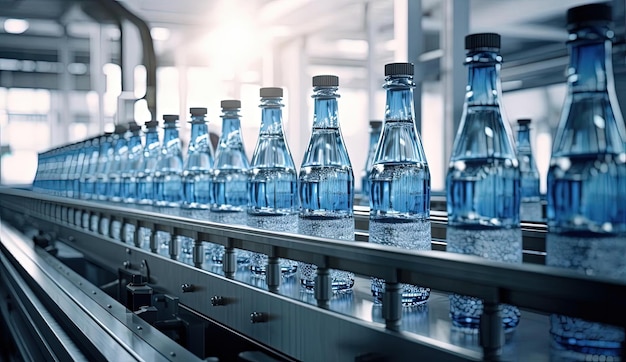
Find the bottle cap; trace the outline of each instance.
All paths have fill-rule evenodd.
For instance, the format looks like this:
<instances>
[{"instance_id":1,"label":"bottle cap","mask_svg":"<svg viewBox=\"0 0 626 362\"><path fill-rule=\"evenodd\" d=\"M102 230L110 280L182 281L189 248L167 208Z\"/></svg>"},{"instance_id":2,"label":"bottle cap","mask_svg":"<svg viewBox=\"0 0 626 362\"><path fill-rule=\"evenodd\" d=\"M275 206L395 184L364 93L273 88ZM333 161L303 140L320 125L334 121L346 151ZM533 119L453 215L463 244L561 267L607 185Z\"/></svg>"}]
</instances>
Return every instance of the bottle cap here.
<instances>
[{"instance_id":1,"label":"bottle cap","mask_svg":"<svg viewBox=\"0 0 626 362\"><path fill-rule=\"evenodd\" d=\"M146 126L144 127L151 128L158 127L158 121L157 121L153 119L154 120L149 121L144 124Z\"/></svg>"},{"instance_id":2,"label":"bottle cap","mask_svg":"<svg viewBox=\"0 0 626 362\"><path fill-rule=\"evenodd\" d=\"M178 115L170 114L165 114L167 115L163 115L163 119L165 122L166 123L172 123L176 122L179 118L179 116Z\"/></svg>"},{"instance_id":3,"label":"bottle cap","mask_svg":"<svg viewBox=\"0 0 626 362\"><path fill-rule=\"evenodd\" d=\"M189 109L190 114L193 116L203 116L207 114L207 108L205 107L193 107Z\"/></svg>"},{"instance_id":4,"label":"bottle cap","mask_svg":"<svg viewBox=\"0 0 626 362\"><path fill-rule=\"evenodd\" d=\"M123 125L119 124L117 124L115 125L114 134L122 135L127 131L127 127Z\"/></svg>"},{"instance_id":5,"label":"bottle cap","mask_svg":"<svg viewBox=\"0 0 626 362\"><path fill-rule=\"evenodd\" d=\"M473 34L470 34L465 37L465 50L477 50L486 48L499 50L501 46L501 36L496 33L477 33Z\"/></svg>"},{"instance_id":6,"label":"bottle cap","mask_svg":"<svg viewBox=\"0 0 626 362\"><path fill-rule=\"evenodd\" d=\"M339 80L338 76L332 75L318 75L312 77L312 86L315 87L338 87L339 85Z\"/></svg>"},{"instance_id":7,"label":"bottle cap","mask_svg":"<svg viewBox=\"0 0 626 362\"><path fill-rule=\"evenodd\" d=\"M576 28L582 25L586 25L596 23L606 23L612 21L612 10L611 6L605 3L593 3L571 8L567 10L567 25L568 29Z\"/></svg>"},{"instance_id":8,"label":"bottle cap","mask_svg":"<svg viewBox=\"0 0 626 362\"><path fill-rule=\"evenodd\" d=\"M391 63L385 65L385 76L402 75L414 75L414 65L411 63Z\"/></svg>"},{"instance_id":9,"label":"bottle cap","mask_svg":"<svg viewBox=\"0 0 626 362\"><path fill-rule=\"evenodd\" d=\"M240 109L241 107L241 101L239 100L222 100L221 103L221 108L225 110L231 110Z\"/></svg>"},{"instance_id":10,"label":"bottle cap","mask_svg":"<svg viewBox=\"0 0 626 362\"><path fill-rule=\"evenodd\" d=\"M371 128L379 128L381 127L383 122L380 120L370 120L369 124Z\"/></svg>"},{"instance_id":11,"label":"bottle cap","mask_svg":"<svg viewBox=\"0 0 626 362\"><path fill-rule=\"evenodd\" d=\"M518 125L527 125L531 123L531 119L529 118L521 118L523 119L518 119L517 121Z\"/></svg>"},{"instance_id":12,"label":"bottle cap","mask_svg":"<svg viewBox=\"0 0 626 362\"><path fill-rule=\"evenodd\" d=\"M263 98L268 98L283 97L283 89L278 87L265 87L260 89L260 97Z\"/></svg>"},{"instance_id":13,"label":"bottle cap","mask_svg":"<svg viewBox=\"0 0 626 362\"><path fill-rule=\"evenodd\" d=\"M128 129L132 132L136 132L141 130L141 127L133 120L128 122Z\"/></svg>"}]
</instances>

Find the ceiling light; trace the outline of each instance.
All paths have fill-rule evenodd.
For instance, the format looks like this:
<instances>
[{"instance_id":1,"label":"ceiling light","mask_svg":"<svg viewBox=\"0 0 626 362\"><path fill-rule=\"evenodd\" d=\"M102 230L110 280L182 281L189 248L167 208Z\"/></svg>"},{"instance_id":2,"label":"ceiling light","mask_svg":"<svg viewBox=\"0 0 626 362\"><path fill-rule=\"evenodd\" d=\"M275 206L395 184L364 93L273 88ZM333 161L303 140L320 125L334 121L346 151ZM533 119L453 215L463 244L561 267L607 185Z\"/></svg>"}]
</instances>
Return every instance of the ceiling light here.
<instances>
[{"instance_id":1,"label":"ceiling light","mask_svg":"<svg viewBox=\"0 0 626 362\"><path fill-rule=\"evenodd\" d=\"M21 19L6 19L4 22L4 30L8 33L15 34L19 34L23 33L28 29L29 25L28 21Z\"/></svg>"}]
</instances>

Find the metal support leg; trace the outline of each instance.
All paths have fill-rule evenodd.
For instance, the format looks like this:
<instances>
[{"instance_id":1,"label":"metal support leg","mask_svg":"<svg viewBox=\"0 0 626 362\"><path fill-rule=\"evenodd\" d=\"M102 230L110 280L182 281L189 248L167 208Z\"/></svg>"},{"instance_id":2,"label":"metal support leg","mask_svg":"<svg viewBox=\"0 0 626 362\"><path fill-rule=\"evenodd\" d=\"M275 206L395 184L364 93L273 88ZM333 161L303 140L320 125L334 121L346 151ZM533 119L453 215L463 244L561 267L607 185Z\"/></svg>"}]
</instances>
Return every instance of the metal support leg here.
<instances>
[{"instance_id":1,"label":"metal support leg","mask_svg":"<svg viewBox=\"0 0 626 362\"><path fill-rule=\"evenodd\" d=\"M483 349L483 360L490 361L499 360L499 356L504 342L504 331L502 323L501 310L500 304L493 302L483 301L483 312L480 319L479 335L480 343Z\"/></svg>"},{"instance_id":2,"label":"metal support leg","mask_svg":"<svg viewBox=\"0 0 626 362\"><path fill-rule=\"evenodd\" d=\"M156 229L152 228L154 229L150 229L149 246L151 252L153 253L157 253L158 251L157 239L156 234L157 233Z\"/></svg>"},{"instance_id":3,"label":"metal support leg","mask_svg":"<svg viewBox=\"0 0 626 362\"><path fill-rule=\"evenodd\" d=\"M169 254L171 259L173 260L177 260L179 247L179 237L177 232L172 232L174 233L170 233L170 240L168 245L169 247Z\"/></svg>"},{"instance_id":4,"label":"metal support leg","mask_svg":"<svg viewBox=\"0 0 626 362\"><path fill-rule=\"evenodd\" d=\"M231 243L229 242L224 251L223 260L223 267L224 275L229 278L233 278L234 276L237 265L236 262L235 249Z\"/></svg>"},{"instance_id":5,"label":"metal support leg","mask_svg":"<svg viewBox=\"0 0 626 362\"><path fill-rule=\"evenodd\" d=\"M197 238L194 241L194 243L192 253L192 258L193 263L196 268L201 268L204 261L205 254L204 249L204 247L202 241Z\"/></svg>"},{"instance_id":6,"label":"metal support leg","mask_svg":"<svg viewBox=\"0 0 626 362\"><path fill-rule=\"evenodd\" d=\"M317 305L322 308L328 309L330 305L330 300L332 293L332 283L330 275L330 269L326 268L318 267L315 281L314 290L314 294L317 301Z\"/></svg>"},{"instance_id":7,"label":"metal support leg","mask_svg":"<svg viewBox=\"0 0 626 362\"><path fill-rule=\"evenodd\" d=\"M402 309L402 298L401 294L402 288L400 283L395 283L385 282L385 291L383 295L382 311L382 315L385 320L385 325L387 329L398 331L401 323Z\"/></svg>"},{"instance_id":8,"label":"metal support leg","mask_svg":"<svg viewBox=\"0 0 626 362\"><path fill-rule=\"evenodd\" d=\"M269 291L274 292L278 292L280 283L281 273L279 262L279 258L275 256L268 256L268 263L266 269L266 281Z\"/></svg>"}]
</instances>

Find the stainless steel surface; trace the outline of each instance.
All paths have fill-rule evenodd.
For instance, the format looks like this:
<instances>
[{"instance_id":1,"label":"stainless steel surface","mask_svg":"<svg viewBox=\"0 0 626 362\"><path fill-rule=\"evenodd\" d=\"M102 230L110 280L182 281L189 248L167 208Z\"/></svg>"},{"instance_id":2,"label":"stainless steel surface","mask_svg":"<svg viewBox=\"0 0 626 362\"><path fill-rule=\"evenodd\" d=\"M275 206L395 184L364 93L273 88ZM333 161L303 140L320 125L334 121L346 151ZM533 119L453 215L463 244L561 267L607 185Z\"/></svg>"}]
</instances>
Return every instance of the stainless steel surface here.
<instances>
[{"instance_id":1,"label":"stainless steel surface","mask_svg":"<svg viewBox=\"0 0 626 362\"><path fill-rule=\"evenodd\" d=\"M33 249L29 242L3 221L0 236L3 252L8 253L53 302L64 315L63 317L73 324L100 355L107 360L145 360L149 361L176 360L172 354L183 360L199 360L195 356L174 342L128 310L106 294L51 256L40 249ZM7 262L7 256L1 255L3 264Z\"/></svg>"},{"instance_id":2,"label":"stainless steel surface","mask_svg":"<svg viewBox=\"0 0 626 362\"><path fill-rule=\"evenodd\" d=\"M182 304L220 323L297 359L310 360L348 360L369 354L382 355L391 360L405 360L409 356L423 356L426 360L459 359L475 360L490 356L498 343L496 326L483 330L485 343L480 348L478 334L466 334L452 328L448 315L449 306L446 291L481 297L487 304L508 303L523 308L522 321L516 332L508 336L501 357L507 360L551 360L554 353L550 348L546 313L556 312L619 325L626 325L626 314L621 302L626 295L626 284L619 281L594 278L568 271L532 264L515 265L492 262L475 257L438 252L413 252L362 242L346 242L218 224L187 217L184 211L129 207L112 204L80 201L36 194L28 191L0 189L4 218L9 210L16 223L25 222L54 233L99 265L115 270L123 265L142 271L143 262L150 266L150 282L179 297ZM324 293L301 292L297 277L282 279L277 292L268 291L267 280L254 278L244 269L233 269L233 273L224 274L223 268L207 265L197 268L91 231L75 223L76 211L109 218L113 215L135 226L167 231L226 246L262 252L273 258L290 258L331 268L354 271L359 275L353 293L333 295L324 309ZM377 276L389 281L417 284L435 289L428 304L420 308L404 308L398 317L393 308L385 312L385 306L375 305L370 297L368 276ZM541 249L546 226L535 224L524 224L525 244ZM445 233L445 218L435 213L433 217L433 236ZM268 318L265 323L250 323L251 313L261 313ZM192 292L182 293L181 285L186 283L195 286ZM365 224L363 211L359 210L357 223ZM360 232L360 238L366 238L366 233Z\"/></svg>"}]
</instances>

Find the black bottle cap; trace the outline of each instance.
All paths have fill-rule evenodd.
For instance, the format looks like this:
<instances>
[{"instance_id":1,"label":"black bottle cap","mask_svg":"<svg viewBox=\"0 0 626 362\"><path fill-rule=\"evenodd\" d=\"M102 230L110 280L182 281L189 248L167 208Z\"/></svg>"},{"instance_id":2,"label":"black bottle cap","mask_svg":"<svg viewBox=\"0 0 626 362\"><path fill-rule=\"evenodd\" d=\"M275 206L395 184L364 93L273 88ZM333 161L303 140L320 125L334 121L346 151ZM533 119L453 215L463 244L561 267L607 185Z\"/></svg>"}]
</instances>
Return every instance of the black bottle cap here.
<instances>
[{"instance_id":1,"label":"black bottle cap","mask_svg":"<svg viewBox=\"0 0 626 362\"><path fill-rule=\"evenodd\" d=\"M468 50L491 49L495 49L499 50L501 46L501 36L496 33L476 33L474 34L470 34L465 37L465 49Z\"/></svg>"},{"instance_id":2,"label":"black bottle cap","mask_svg":"<svg viewBox=\"0 0 626 362\"><path fill-rule=\"evenodd\" d=\"M315 87L338 87L339 85L339 80L338 76L332 75L318 75L312 77L312 86Z\"/></svg>"},{"instance_id":3,"label":"black bottle cap","mask_svg":"<svg viewBox=\"0 0 626 362\"><path fill-rule=\"evenodd\" d=\"M122 135L127 131L127 127L123 125L119 124L117 124L115 125L114 134L121 135Z\"/></svg>"},{"instance_id":4,"label":"black bottle cap","mask_svg":"<svg viewBox=\"0 0 626 362\"><path fill-rule=\"evenodd\" d=\"M261 98L270 98L283 97L283 89L279 87L263 87L262 89L261 87L259 94ZM241 107L237 107L235 108L239 108Z\"/></svg>"},{"instance_id":5,"label":"black bottle cap","mask_svg":"<svg viewBox=\"0 0 626 362\"><path fill-rule=\"evenodd\" d=\"M531 123L531 119L529 118L521 118L523 119L518 119L517 121L518 125L529 125Z\"/></svg>"},{"instance_id":6,"label":"black bottle cap","mask_svg":"<svg viewBox=\"0 0 626 362\"><path fill-rule=\"evenodd\" d=\"M221 103L221 108L224 110L233 110L240 109L241 107L241 101L239 100L222 100Z\"/></svg>"},{"instance_id":7,"label":"black bottle cap","mask_svg":"<svg viewBox=\"0 0 626 362\"><path fill-rule=\"evenodd\" d=\"M173 123L177 121L178 121L179 117L178 115L170 114L165 114L167 115L163 115L163 119L165 122L166 123Z\"/></svg>"},{"instance_id":8,"label":"black bottle cap","mask_svg":"<svg viewBox=\"0 0 626 362\"><path fill-rule=\"evenodd\" d=\"M154 120L150 120L152 121L149 121L144 124L146 126L144 127L151 128L158 127L158 121Z\"/></svg>"},{"instance_id":9,"label":"black bottle cap","mask_svg":"<svg viewBox=\"0 0 626 362\"><path fill-rule=\"evenodd\" d=\"M134 132L140 131L141 129L141 127L133 120L132 120L128 122L128 127L129 131Z\"/></svg>"},{"instance_id":10,"label":"black bottle cap","mask_svg":"<svg viewBox=\"0 0 626 362\"><path fill-rule=\"evenodd\" d=\"M410 75L410 76L414 75L414 65L411 63L390 63L385 65L385 76L404 75Z\"/></svg>"},{"instance_id":11,"label":"black bottle cap","mask_svg":"<svg viewBox=\"0 0 626 362\"><path fill-rule=\"evenodd\" d=\"M190 114L193 116L203 116L207 114L207 108L205 107L193 107L189 109Z\"/></svg>"},{"instance_id":12,"label":"black bottle cap","mask_svg":"<svg viewBox=\"0 0 626 362\"><path fill-rule=\"evenodd\" d=\"M382 127L382 123L384 123L380 120L370 120L369 124L371 128L378 128Z\"/></svg>"},{"instance_id":13,"label":"black bottle cap","mask_svg":"<svg viewBox=\"0 0 626 362\"><path fill-rule=\"evenodd\" d=\"M571 8L567 10L567 25L568 29L576 28L580 26L589 25L596 23L607 23L612 21L612 7L605 3L595 3L591 4L588 4Z\"/></svg>"}]
</instances>

